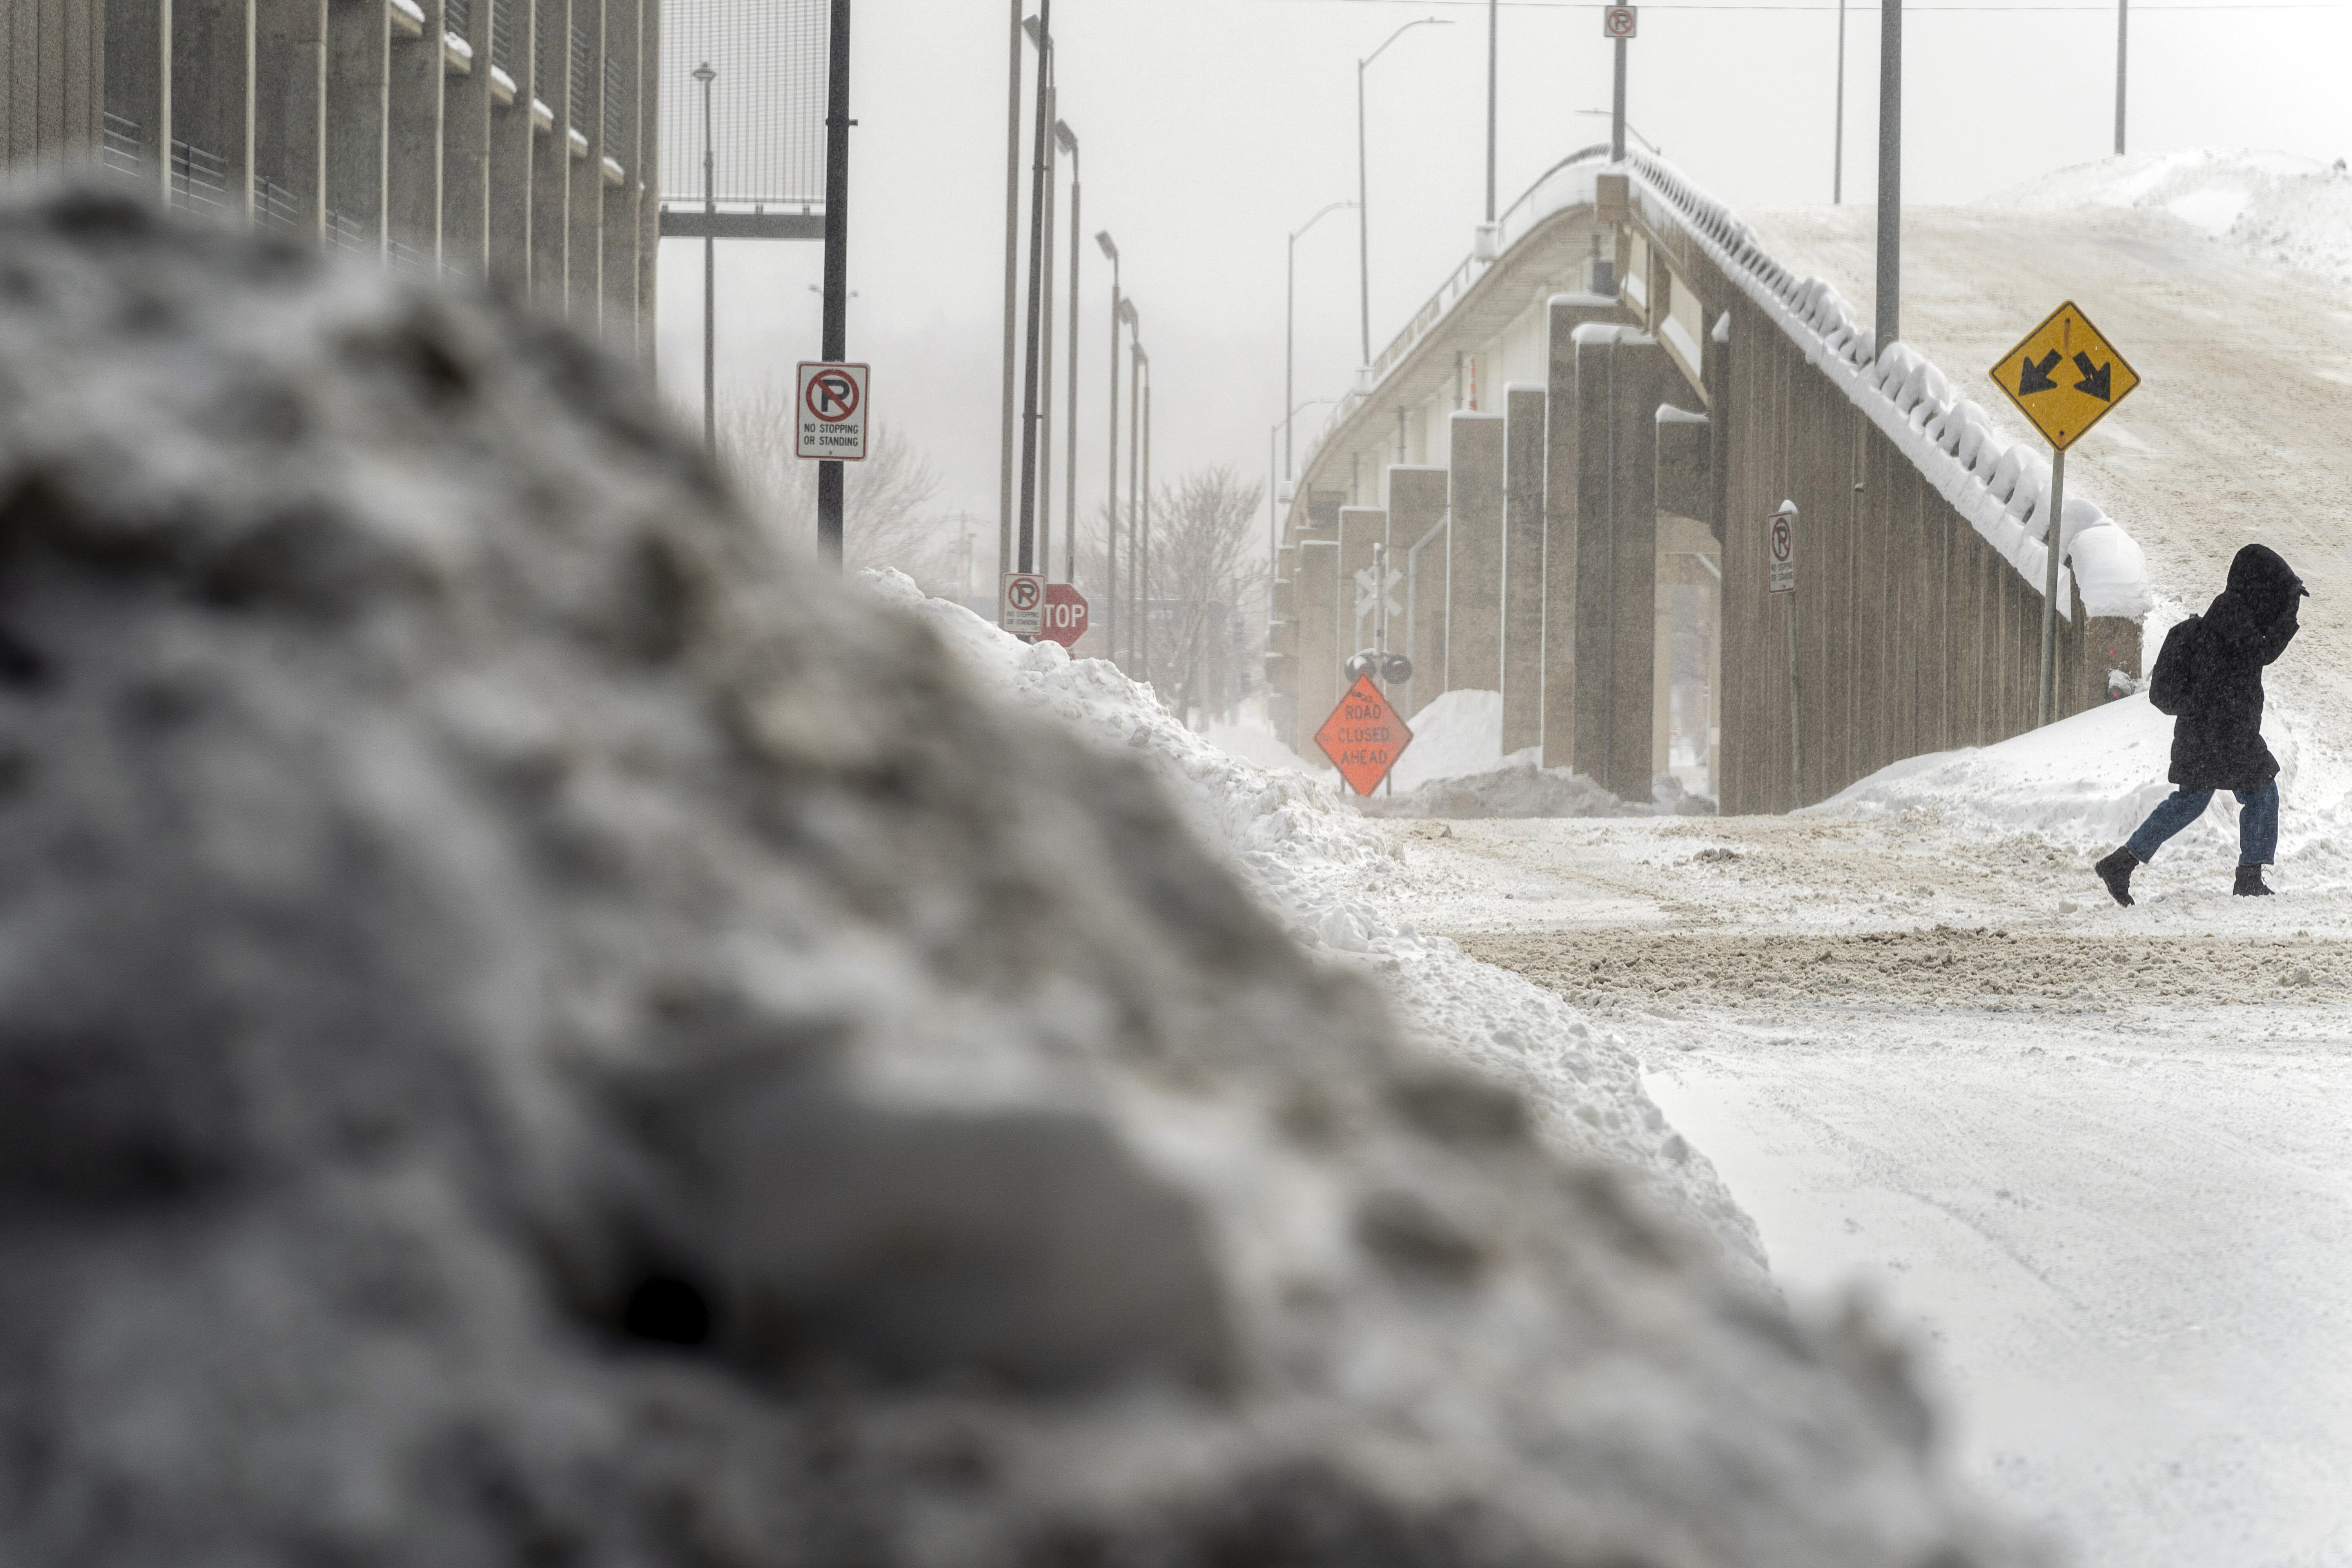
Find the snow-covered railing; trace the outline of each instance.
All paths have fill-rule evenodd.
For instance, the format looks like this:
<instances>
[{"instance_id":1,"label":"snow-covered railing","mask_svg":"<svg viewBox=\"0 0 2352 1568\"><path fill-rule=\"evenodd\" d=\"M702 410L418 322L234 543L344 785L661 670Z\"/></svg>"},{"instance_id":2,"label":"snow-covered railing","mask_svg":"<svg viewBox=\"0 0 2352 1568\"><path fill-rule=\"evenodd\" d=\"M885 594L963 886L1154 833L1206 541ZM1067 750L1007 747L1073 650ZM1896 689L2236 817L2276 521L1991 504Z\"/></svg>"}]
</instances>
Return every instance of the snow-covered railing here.
<instances>
[{"instance_id":1,"label":"snow-covered railing","mask_svg":"<svg viewBox=\"0 0 2352 1568\"><path fill-rule=\"evenodd\" d=\"M1566 207L1592 204L1595 177L1607 162L1609 148L1598 143L1568 155L1540 174L1498 218L1491 245L1484 238L1421 306L1367 370L1359 370L1355 384L1336 402L1321 427L1307 445L1302 472L1309 471L1325 441L1339 428L1426 335L1436 327L1479 279L1534 226Z\"/></svg>"},{"instance_id":2,"label":"snow-covered railing","mask_svg":"<svg viewBox=\"0 0 2352 1568\"><path fill-rule=\"evenodd\" d=\"M2050 465L2038 451L1999 437L1980 405L1956 395L1943 372L1900 341L1878 354L1874 333L1825 280L1797 278L1767 253L1752 229L1663 160L1637 152L1626 160L1632 191L1654 227L1664 218L1694 237L1718 266L1906 455L1939 494L2040 594L2045 576ZM2075 495L2066 500L2060 534L2062 560L2072 559L2072 573L2062 570L2060 613L2070 605L2070 582L2091 616L2137 617L2152 604L2144 556L2137 543L2091 500Z\"/></svg>"}]
</instances>

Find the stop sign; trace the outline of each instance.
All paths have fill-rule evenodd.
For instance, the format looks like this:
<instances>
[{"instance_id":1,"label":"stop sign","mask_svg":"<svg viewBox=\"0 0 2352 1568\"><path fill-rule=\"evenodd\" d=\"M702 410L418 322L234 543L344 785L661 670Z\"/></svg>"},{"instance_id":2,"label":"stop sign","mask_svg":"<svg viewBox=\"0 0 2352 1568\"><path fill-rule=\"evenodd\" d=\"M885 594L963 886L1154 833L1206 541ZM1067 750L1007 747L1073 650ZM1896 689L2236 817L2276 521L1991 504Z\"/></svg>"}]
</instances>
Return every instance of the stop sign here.
<instances>
[{"instance_id":1,"label":"stop sign","mask_svg":"<svg viewBox=\"0 0 2352 1568\"><path fill-rule=\"evenodd\" d=\"M1075 587L1068 584L1048 584L1045 589L1042 628L1037 635L1042 638L1057 642L1067 647L1075 644L1087 630L1089 612L1087 602Z\"/></svg>"}]
</instances>

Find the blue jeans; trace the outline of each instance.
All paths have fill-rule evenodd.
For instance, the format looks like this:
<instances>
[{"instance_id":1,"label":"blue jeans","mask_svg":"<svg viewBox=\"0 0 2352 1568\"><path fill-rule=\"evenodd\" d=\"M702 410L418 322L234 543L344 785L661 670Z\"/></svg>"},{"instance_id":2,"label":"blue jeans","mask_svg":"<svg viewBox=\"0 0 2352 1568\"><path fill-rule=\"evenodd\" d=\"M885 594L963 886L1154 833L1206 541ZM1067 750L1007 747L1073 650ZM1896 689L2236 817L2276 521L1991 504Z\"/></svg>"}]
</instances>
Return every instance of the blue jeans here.
<instances>
[{"instance_id":1,"label":"blue jeans","mask_svg":"<svg viewBox=\"0 0 2352 1568\"><path fill-rule=\"evenodd\" d=\"M2233 791L2241 807L2241 866L2274 864L2280 805L2278 789L2274 778L2254 791ZM2196 820L2207 808L2214 791L2183 789L2162 800L2126 844L2137 860L2147 863L2165 842Z\"/></svg>"}]
</instances>

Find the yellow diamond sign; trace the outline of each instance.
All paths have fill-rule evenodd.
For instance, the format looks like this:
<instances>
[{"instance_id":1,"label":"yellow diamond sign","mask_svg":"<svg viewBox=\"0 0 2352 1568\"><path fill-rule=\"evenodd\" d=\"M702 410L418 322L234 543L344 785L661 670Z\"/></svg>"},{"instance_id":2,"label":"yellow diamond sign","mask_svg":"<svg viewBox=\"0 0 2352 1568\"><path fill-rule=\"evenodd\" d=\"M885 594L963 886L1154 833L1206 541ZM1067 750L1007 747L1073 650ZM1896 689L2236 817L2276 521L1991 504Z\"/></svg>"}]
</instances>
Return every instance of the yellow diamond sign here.
<instances>
[{"instance_id":1,"label":"yellow diamond sign","mask_svg":"<svg viewBox=\"0 0 2352 1568\"><path fill-rule=\"evenodd\" d=\"M2057 450L2068 447L2139 385L2140 377L2071 300L2062 305L1995 365L1990 374L2002 391Z\"/></svg>"}]
</instances>

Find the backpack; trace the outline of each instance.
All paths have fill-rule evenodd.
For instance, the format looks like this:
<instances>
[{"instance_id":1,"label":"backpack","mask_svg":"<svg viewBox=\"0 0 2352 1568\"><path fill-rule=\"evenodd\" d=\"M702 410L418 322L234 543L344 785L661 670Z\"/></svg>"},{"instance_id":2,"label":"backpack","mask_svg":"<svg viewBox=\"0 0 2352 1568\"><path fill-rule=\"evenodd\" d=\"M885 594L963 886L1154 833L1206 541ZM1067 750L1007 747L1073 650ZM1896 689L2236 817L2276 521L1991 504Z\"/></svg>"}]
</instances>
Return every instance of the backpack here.
<instances>
[{"instance_id":1,"label":"backpack","mask_svg":"<svg viewBox=\"0 0 2352 1568\"><path fill-rule=\"evenodd\" d=\"M2159 713L2178 717L2189 703L2192 694L2191 649L2202 619L2193 614L2174 626L2168 633L2159 651L2147 685L2149 702Z\"/></svg>"}]
</instances>

